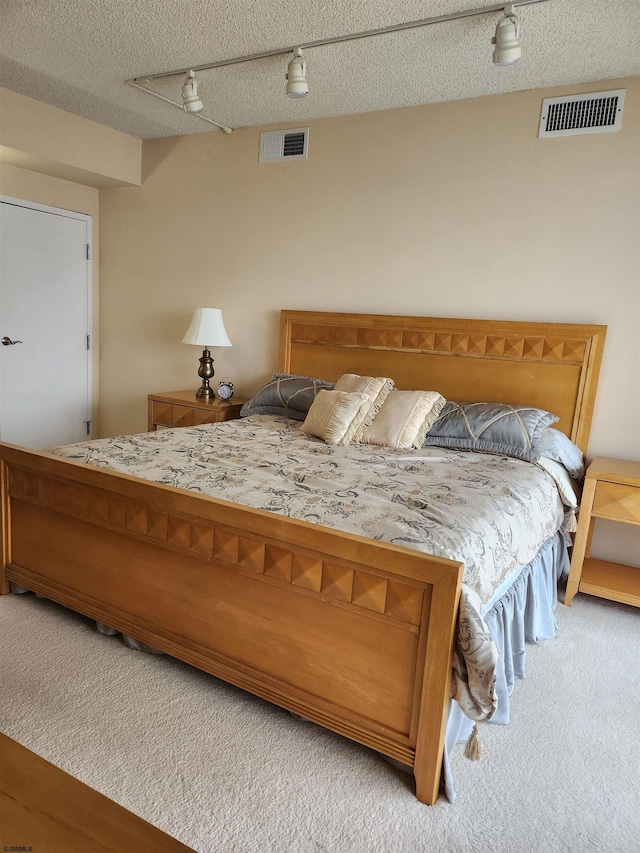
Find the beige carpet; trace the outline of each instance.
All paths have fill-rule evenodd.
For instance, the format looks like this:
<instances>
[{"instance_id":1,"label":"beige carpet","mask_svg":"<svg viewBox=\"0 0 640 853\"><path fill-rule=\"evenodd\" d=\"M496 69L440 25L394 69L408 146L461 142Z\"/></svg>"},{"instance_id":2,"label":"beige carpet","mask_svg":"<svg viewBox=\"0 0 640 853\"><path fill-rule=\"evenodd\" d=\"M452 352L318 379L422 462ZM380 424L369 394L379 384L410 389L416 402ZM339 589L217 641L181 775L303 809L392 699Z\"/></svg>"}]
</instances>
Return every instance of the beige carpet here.
<instances>
[{"instance_id":1,"label":"beige carpet","mask_svg":"<svg viewBox=\"0 0 640 853\"><path fill-rule=\"evenodd\" d=\"M196 850L221 853L404 853L488 850L497 853L636 853L640 848L640 610L578 595L571 610L559 605L560 636L528 652L528 679L517 685L511 725L482 727L484 759L476 764L465 760L459 747L453 760L459 800L452 806L442 798L431 808L414 799L410 781L373 753L169 658L151 656L125 648L119 638L98 635L88 620L32 595L0 597L0 727L5 733Z\"/></svg>"}]
</instances>

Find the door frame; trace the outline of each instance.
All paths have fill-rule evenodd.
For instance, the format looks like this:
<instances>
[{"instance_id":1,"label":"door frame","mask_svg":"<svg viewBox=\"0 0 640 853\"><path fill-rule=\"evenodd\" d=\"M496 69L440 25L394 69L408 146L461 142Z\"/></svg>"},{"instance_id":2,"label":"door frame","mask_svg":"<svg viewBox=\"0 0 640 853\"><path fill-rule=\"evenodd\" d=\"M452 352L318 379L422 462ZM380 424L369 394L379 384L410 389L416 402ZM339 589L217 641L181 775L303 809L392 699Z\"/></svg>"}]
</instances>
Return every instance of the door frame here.
<instances>
[{"instance_id":1,"label":"door frame","mask_svg":"<svg viewBox=\"0 0 640 853\"><path fill-rule=\"evenodd\" d=\"M90 336L90 347L87 368L87 395L88 409L87 414L91 421L91 438L95 438L98 432L96 416L97 402L94 398L94 391L96 387L95 374L97 367L97 319L93 314L94 297L93 290L93 219L91 215L0 194L0 202L19 207L60 216L85 222L87 231L88 258L86 267L87 273L87 326Z\"/></svg>"}]
</instances>

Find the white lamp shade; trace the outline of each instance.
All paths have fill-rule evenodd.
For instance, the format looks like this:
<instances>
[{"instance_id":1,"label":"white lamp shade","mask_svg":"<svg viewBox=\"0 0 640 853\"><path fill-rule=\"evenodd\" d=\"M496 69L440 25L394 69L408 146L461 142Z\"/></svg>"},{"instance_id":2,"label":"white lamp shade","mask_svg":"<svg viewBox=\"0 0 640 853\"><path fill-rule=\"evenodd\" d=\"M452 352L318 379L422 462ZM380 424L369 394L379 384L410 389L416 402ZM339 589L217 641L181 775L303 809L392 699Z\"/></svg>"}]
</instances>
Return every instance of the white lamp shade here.
<instances>
[{"instance_id":1,"label":"white lamp shade","mask_svg":"<svg viewBox=\"0 0 640 853\"><path fill-rule=\"evenodd\" d=\"M181 343L197 345L207 348L212 347L228 347L232 345L225 328L221 310L216 308L199 308L194 310L192 321Z\"/></svg>"}]
</instances>

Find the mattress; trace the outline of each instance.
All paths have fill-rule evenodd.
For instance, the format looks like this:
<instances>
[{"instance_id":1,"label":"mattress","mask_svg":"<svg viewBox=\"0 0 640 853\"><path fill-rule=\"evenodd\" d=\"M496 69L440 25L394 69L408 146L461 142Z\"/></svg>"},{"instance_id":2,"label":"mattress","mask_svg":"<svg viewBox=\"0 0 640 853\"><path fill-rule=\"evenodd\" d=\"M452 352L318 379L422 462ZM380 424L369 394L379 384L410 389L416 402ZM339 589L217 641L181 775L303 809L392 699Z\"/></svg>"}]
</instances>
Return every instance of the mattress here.
<instances>
[{"instance_id":1,"label":"mattress","mask_svg":"<svg viewBox=\"0 0 640 853\"><path fill-rule=\"evenodd\" d=\"M464 582L485 604L514 568L528 564L540 548L562 525L565 510L556 483L540 466L503 456L436 448L398 451L369 445L329 446L319 439L300 432L298 422L283 417L256 415L243 419L188 429L182 428L85 442L52 449L55 454L91 465L338 529L465 562Z\"/></svg>"}]
</instances>

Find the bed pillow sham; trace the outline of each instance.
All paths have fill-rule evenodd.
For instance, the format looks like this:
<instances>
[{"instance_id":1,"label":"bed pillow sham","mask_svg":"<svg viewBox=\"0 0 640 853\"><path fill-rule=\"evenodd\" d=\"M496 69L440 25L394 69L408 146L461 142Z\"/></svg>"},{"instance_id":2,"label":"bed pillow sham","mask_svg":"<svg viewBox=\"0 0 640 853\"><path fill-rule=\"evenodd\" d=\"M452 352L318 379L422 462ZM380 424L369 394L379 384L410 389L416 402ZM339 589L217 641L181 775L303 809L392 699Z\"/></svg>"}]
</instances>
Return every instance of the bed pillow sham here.
<instances>
[{"instance_id":1,"label":"bed pillow sham","mask_svg":"<svg viewBox=\"0 0 640 853\"><path fill-rule=\"evenodd\" d=\"M572 478L579 481L584 478L585 470L583 452L563 433L551 427L543 432L541 456L562 464Z\"/></svg>"},{"instance_id":2,"label":"bed pillow sham","mask_svg":"<svg viewBox=\"0 0 640 853\"><path fill-rule=\"evenodd\" d=\"M362 434L362 443L400 449L419 448L423 446L427 432L435 422L446 401L438 392L424 391L393 391L386 398L371 424Z\"/></svg>"},{"instance_id":3,"label":"bed pillow sham","mask_svg":"<svg viewBox=\"0 0 640 853\"><path fill-rule=\"evenodd\" d=\"M370 397L363 393L350 393L343 391L321 389L317 394L304 421L300 427L301 431L315 436L322 439L329 445L345 445L349 443L348 435L353 432L352 427L354 422L359 426L369 410L371 403Z\"/></svg>"},{"instance_id":4,"label":"bed pillow sham","mask_svg":"<svg viewBox=\"0 0 640 853\"><path fill-rule=\"evenodd\" d=\"M433 446L506 455L530 462L537 462L542 453L542 436L549 426L560 419L554 414L537 408L520 405L514 406L494 403L458 402L448 401L425 438L424 446Z\"/></svg>"},{"instance_id":5,"label":"bed pillow sham","mask_svg":"<svg viewBox=\"0 0 640 853\"><path fill-rule=\"evenodd\" d=\"M371 404L363 417L354 419L345 437L345 444L352 442L361 442L363 433L373 420L394 386L394 381L387 377L362 376L357 374L343 374L335 385L335 390L350 393L363 393L369 397Z\"/></svg>"},{"instance_id":6,"label":"bed pillow sham","mask_svg":"<svg viewBox=\"0 0 640 853\"><path fill-rule=\"evenodd\" d=\"M302 421L304 420L319 390L330 390L334 389L334 384L325 380L284 373L275 373L271 381L264 386L249 400L244 404L240 412L241 418L256 414L282 415L289 418Z\"/></svg>"}]
</instances>

